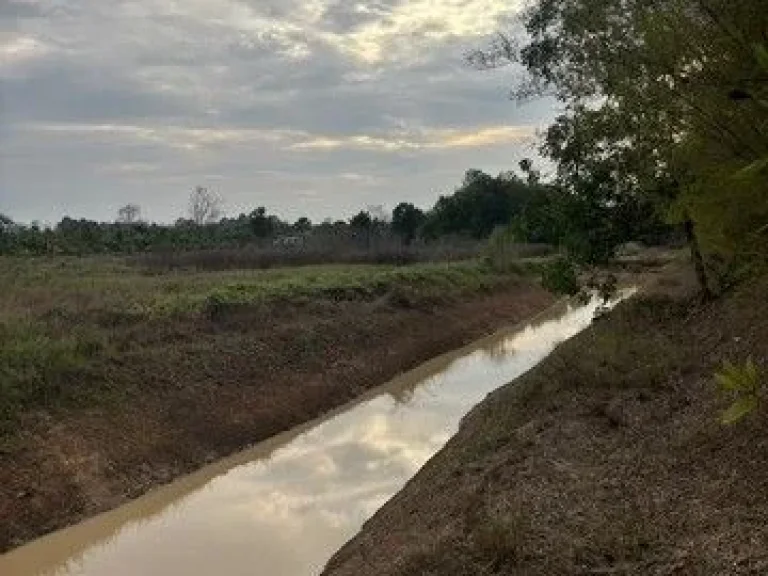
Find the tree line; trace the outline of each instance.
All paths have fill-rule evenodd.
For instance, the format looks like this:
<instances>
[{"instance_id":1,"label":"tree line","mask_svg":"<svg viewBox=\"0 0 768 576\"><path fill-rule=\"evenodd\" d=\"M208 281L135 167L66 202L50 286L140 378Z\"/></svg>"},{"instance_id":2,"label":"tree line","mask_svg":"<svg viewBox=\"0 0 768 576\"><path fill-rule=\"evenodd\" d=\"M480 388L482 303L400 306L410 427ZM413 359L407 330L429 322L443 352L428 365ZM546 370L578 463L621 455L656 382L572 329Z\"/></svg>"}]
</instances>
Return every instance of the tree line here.
<instances>
[{"instance_id":1,"label":"tree line","mask_svg":"<svg viewBox=\"0 0 768 576\"><path fill-rule=\"evenodd\" d=\"M508 172L493 176L476 169L467 171L463 180L453 193L440 196L432 208L423 210L411 203L402 202L389 214L379 207L362 210L347 220L313 222L305 216L289 223L261 207L234 217L223 216L223 201L215 192L202 187L195 188L190 195L187 215L171 225L149 223L143 220L139 205L129 204L119 209L113 223L65 217L53 227L17 224L4 215L0 221L0 252L8 254L48 254L131 253L166 250L207 249L269 243L281 238L321 234L350 237L364 247L375 238L386 237L397 238L405 247L417 241L423 243L452 236L484 240L497 228L513 225L521 242L558 243L562 234L558 223L548 216L551 202L556 200L556 191L526 170L530 163L524 163L522 175ZM626 239L642 236L642 231L629 216L626 230L620 231Z\"/></svg>"}]
</instances>

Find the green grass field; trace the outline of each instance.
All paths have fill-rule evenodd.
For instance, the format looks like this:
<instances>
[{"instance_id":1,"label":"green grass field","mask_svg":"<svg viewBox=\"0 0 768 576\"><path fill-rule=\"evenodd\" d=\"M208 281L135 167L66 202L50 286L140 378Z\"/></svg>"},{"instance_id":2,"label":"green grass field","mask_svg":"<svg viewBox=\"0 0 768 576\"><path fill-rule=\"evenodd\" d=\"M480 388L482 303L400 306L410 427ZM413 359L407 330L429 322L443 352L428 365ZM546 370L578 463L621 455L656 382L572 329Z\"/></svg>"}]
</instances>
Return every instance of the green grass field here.
<instances>
[{"instance_id":1,"label":"green grass field","mask_svg":"<svg viewBox=\"0 0 768 576\"><path fill-rule=\"evenodd\" d=\"M439 294L444 296L491 287L500 275L473 261L453 263L421 264L404 267L381 265L329 265L279 269L212 272L186 272L150 273L113 258L39 258L29 259L1 258L0 263L0 288L4 295L0 310L0 321L33 317L52 312L85 314L98 310L111 310L152 316L201 311L210 299L236 303L261 303L299 298L341 298L364 299L385 293L397 287L403 287L422 295Z\"/></svg>"},{"instance_id":2,"label":"green grass field","mask_svg":"<svg viewBox=\"0 0 768 576\"><path fill-rule=\"evenodd\" d=\"M323 302L332 305L348 302L371 303L381 301L392 307L417 307L448 302L497 289L515 278L514 272L496 272L478 261L420 264L403 267L367 265L333 265L275 269L210 272L180 271L159 273L129 264L126 260L113 257L67 258L0 258L0 360L0 430L10 431L21 413L41 407L58 406L66 398L71 403L100 402L106 388L113 392L115 387L94 385L105 378L105 365L118 363L126 350L142 346L142 336L157 330L172 332L175 325L214 322L222 311L234 316L251 307L259 307L262 314ZM205 346L202 336L199 345Z\"/></svg>"}]
</instances>

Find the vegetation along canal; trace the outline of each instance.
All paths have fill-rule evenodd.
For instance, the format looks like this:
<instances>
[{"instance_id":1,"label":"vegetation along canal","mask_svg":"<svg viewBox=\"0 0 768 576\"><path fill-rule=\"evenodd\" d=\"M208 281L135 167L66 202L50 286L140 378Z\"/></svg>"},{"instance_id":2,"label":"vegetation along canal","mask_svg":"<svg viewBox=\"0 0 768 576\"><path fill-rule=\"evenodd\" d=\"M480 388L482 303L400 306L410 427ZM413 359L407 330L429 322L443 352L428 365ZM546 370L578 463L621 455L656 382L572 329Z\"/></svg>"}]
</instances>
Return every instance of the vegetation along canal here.
<instances>
[{"instance_id":1,"label":"vegetation along canal","mask_svg":"<svg viewBox=\"0 0 768 576\"><path fill-rule=\"evenodd\" d=\"M457 430L462 416L488 393L518 377L546 357L558 343L578 333L591 323L598 304L583 305L560 303L524 325L503 331L450 354L439 357L371 392L359 401L300 428L281 435L151 493L120 508L45 537L0 557L0 573L7 576L207 575L215 573L242 575L300 576L318 574L334 552L361 528L362 524L434 455Z\"/></svg>"}]
</instances>

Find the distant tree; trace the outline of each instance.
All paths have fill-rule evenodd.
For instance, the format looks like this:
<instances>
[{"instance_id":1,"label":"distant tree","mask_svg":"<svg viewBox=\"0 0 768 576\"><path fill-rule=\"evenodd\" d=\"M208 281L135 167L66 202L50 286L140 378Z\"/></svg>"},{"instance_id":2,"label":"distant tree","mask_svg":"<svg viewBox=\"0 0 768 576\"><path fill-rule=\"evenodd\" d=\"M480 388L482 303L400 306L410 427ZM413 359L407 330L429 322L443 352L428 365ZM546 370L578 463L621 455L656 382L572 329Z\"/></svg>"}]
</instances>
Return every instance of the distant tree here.
<instances>
[{"instance_id":1,"label":"distant tree","mask_svg":"<svg viewBox=\"0 0 768 576\"><path fill-rule=\"evenodd\" d=\"M0 253L9 253L14 251L16 247L15 239L13 236L13 232L15 228L15 225L12 219L4 214L0 213Z\"/></svg>"},{"instance_id":2,"label":"distant tree","mask_svg":"<svg viewBox=\"0 0 768 576\"><path fill-rule=\"evenodd\" d=\"M300 233L304 233L309 232L312 228L312 223L310 219L306 217L299 217L293 225L294 230Z\"/></svg>"},{"instance_id":3,"label":"distant tree","mask_svg":"<svg viewBox=\"0 0 768 576\"><path fill-rule=\"evenodd\" d=\"M519 163L520 169L526 177L527 183L532 186L539 184L541 180L541 175L539 171L535 170L533 162L530 158L523 158Z\"/></svg>"},{"instance_id":4,"label":"distant tree","mask_svg":"<svg viewBox=\"0 0 768 576\"><path fill-rule=\"evenodd\" d=\"M222 211L223 201L220 196L206 188L198 185L192 192L189 199L189 215L191 220L198 226L215 222L221 217Z\"/></svg>"},{"instance_id":5,"label":"distant tree","mask_svg":"<svg viewBox=\"0 0 768 576\"><path fill-rule=\"evenodd\" d=\"M402 237L405 244L409 245L416 236L418 230L424 224L426 217L423 211L412 204L403 202L395 207L392 214L392 221L391 225L394 232Z\"/></svg>"},{"instance_id":6,"label":"distant tree","mask_svg":"<svg viewBox=\"0 0 768 576\"><path fill-rule=\"evenodd\" d=\"M6 231L12 229L14 226L14 222L11 218L4 214L0 213L0 231Z\"/></svg>"},{"instance_id":7,"label":"distant tree","mask_svg":"<svg viewBox=\"0 0 768 576\"><path fill-rule=\"evenodd\" d=\"M427 237L455 234L467 235L477 238L487 238L496 227L506 225L520 212L536 193L536 186L531 185L512 173L503 173L496 177L475 169L467 170L463 183L454 194L440 197L429 214L424 230Z\"/></svg>"},{"instance_id":8,"label":"distant tree","mask_svg":"<svg viewBox=\"0 0 768 576\"><path fill-rule=\"evenodd\" d=\"M127 204L119 209L118 212L116 222L122 224L133 224L139 222L141 217L141 210L139 206L135 204Z\"/></svg>"},{"instance_id":9,"label":"distant tree","mask_svg":"<svg viewBox=\"0 0 768 576\"><path fill-rule=\"evenodd\" d=\"M356 230L361 231L366 231L370 230L372 226L373 220L369 212L365 211L361 211L351 218L349 222L350 227Z\"/></svg>"},{"instance_id":10,"label":"distant tree","mask_svg":"<svg viewBox=\"0 0 768 576\"><path fill-rule=\"evenodd\" d=\"M354 235L358 237L362 237L364 240L366 248L370 248L372 231L374 225L374 221L371 216L367 211L361 211L349 220L349 225Z\"/></svg>"},{"instance_id":11,"label":"distant tree","mask_svg":"<svg viewBox=\"0 0 768 576\"><path fill-rule=\"evenodd\" d=\"M254 236L258 238L266 238L272 235L274 231L271 219L266 213L266 207L258 207L249 214L248 218L249 218L251 230Z\"/></svg>"}]
</instances>

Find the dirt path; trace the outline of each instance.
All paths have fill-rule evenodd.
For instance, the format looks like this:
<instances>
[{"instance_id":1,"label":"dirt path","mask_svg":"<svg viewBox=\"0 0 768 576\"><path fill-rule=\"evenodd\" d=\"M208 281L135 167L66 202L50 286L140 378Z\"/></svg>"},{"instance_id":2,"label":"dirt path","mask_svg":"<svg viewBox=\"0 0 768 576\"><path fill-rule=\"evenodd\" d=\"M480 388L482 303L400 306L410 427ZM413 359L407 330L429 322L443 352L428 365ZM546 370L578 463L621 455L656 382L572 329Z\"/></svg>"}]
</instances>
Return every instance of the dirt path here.
<instances>
[{"instance_id":1,"label":"dirt path","mask_svg":"<svg viewBox=\"0 0 768 576\"><path fill-rule=\"evenodd\" d=\"M505 291L477 296L463 302L444 302L415 308L388 301L309 302L276 309L246 309L218 318L137 327L127 337L142 344L103 367L100 377L108 378L113 386L130 390L130 401L111 409L75 409L27 415L14 443L3 450L0 473L0 552L40 535L118 505L180 475L317 416L429 358L525 318L549 305L554 298L528 281L520 280Z\"/></svg>"},{"instance_id":2,"label":"dirt path","mask_svg":"<svg viewBox=\"0 0 768 576\"><path fill-rule=\"evenodd\" d=\"M690 279L667 274L648 295L622 305L583 334L566 343L535 370L491 396L466 418L458 435L331 560L325 573L329 576L355 575L500 574L615 574L664 575L768 574L768 414L763 410L735 426L724 428L716 419L726 403L717 392L711 376L724 360L742 361L750 355L764 369L768 361L768 277L751 283L706 306L690 296Z\"/></svg>"}]
</instances>

